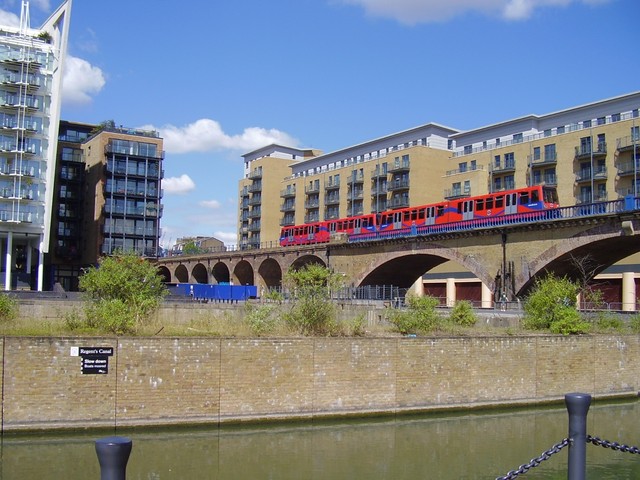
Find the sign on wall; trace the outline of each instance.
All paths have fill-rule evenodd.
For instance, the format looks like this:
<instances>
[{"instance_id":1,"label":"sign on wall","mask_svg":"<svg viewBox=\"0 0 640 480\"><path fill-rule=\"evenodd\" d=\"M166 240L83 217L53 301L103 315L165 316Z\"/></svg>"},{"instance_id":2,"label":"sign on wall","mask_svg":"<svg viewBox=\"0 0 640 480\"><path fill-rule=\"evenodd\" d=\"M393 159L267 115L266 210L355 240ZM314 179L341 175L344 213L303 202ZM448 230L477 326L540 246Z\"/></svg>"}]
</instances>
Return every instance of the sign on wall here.
<instances>
[{"instance_id":1,"label":"sign on wall","mask_svg":"<svg viewBox=\"0 0 640 480\"><path fill-rule=\"evenodd\" d=\"M108 374L108 358L113 355L113 347L71 347L70 354L72 356L77 356L81 357L81 374Z\"/></svg>"}]
</instances>

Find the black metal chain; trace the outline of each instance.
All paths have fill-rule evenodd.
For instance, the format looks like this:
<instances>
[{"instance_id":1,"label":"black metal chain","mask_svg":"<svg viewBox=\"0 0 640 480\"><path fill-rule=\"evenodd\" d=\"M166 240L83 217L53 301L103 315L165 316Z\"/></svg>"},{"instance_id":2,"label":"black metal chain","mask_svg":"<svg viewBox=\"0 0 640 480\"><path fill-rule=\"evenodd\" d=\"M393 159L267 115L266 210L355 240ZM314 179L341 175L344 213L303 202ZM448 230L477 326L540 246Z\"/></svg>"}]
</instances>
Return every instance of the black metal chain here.
<instances>
[{"instance_id":1,"label":"black metal chain","mask_svg":"<svg viewBox=\"0 0 640 480\"><path fill-rule=\"evenodd\" d=\"M616 442L612 442L605 440L589 435L587 435L586 439L587 443L591 443L597 446L602 446L602 447L627 453L640 454L640 448L634 446L630 446Z\"/></svg>"},{"instance_id":2,"label":"black metal chain","mask_svg":"<svg viewBox=\"0 0 640 480\"><path fill-rule=\"evenodd\" d=\"M511 480L516 478L520 475L525 473L532 468L539 466L544 461L549 459L553 455L559 452L570 443L570 439L566 438L559 443L555 445L548 450L544 452L538 457L531 460L526 464L521 465L517 470L513 470L507 473L505 476L497 477L496 480Z\"/></svg>"}]
</instances>

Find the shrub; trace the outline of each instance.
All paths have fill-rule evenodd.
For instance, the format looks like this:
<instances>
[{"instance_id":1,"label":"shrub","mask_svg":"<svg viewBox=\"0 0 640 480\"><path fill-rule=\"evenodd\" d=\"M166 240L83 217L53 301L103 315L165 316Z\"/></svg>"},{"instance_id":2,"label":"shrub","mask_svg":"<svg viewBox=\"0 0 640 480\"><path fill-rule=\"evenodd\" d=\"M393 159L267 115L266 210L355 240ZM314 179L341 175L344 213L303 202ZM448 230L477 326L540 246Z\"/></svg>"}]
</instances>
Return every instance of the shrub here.
<instances>
[{"instance_id":1,"label":"shrub","mask_svg":"<svg viewBox=\"0 0 640 480\"><path fill-rule=\"evenodd\" d=\"M309 264L300 269L290 269L284 277L284 283L294 295L294 300L290 311L284 314L283 318L291 327L304 335L328 335L335 334L337 330L335 319L335 307L330 298L331 291L340 286L342 278L337 274L333 273L327 268L318 264Z\"/></svg>"},{"instance_id":2,"label":"shrub","mask_svg":"<svg viewBox=\"0 0 640 480\"><path fill-rule=\"evenodd\" d=\"M0 294L0 321L7 322L15 319L18 315L18 306L16 300L12 297L6 294Z\"/></svg>"},{"instance_id":3,"label":"shrub","mask_svg":"<svg viewBox=\"0 0 640 480\"><path fill-rule=\"evenodd\" d=\"M526 299L524 305L525 316L523 323L524 328L532 330L543 330L548 329L555 333L568 334L585 333L589 331L590 325L582 320L580 313L576 310L576 298L579 292L579 286L566 278L560 278L551 275L537 281L533 291Z\"/></svg>"},{"instance_id":4,"label":"shrub","mask_svg":"<svg viewBox=\"0 0 640 480\"><path fill-rule=\"evenodd\" d=\"M389 312L387 316L388 321L393 324L399 333L406 334L427 333L437 329L441 320L440 316L435 309L439 304L439 299L429 296L420 296L410 295L406 297L407 309L394 309Z\"/></svg>"},{"instance_id":5,"label":"shrub","mask_svg":"<svg viewBox=\"0 0 640 480\"><path fill-rule=\"evenodd\" d=\"M454 324L467 327L474 326L477 322L477 316L474 311L471 302L464 300L456 302L452 310L450 315L450 319Z\"/></svg>"},{"instance_id":6,"label":"shrub","mask_svg":"<svg viewBox=\"0 0 640 480\"><path fill-rule=\"evenodd\" d=\"M248 324L252 332L253 333L259 336L265 334L274 332L278 320L274 312L276 310L276 306L272 304L266 305L252 306L251 304L247 304L247 310L245 320Z\"/></svg>"},{"instance_id":7,"label":"shrub","mask_svg":"<svg viewBox=\"0 0 640 480\"><path fill-rule=\"evenodd\" d=\"M636 333L640 333L640 313L632 316L629 321L629 327L632 332Z\"/></svg>"},{"instance_id":8,"label":"shrub","mask_svg":"<svg viewBox=\"0 0 640 480\"><path fill-rule=\"evenodd\" d=\"M150 316L156 310L167 291L154 265L142 258L132 253L124 254L120 253L101 259L98 267L92 267L79 278L79 289L84 292L89 300L86 309L87 324L92 327L97 327L116 334L133 333L136 327Z\"/></svg>"}]
</instances>

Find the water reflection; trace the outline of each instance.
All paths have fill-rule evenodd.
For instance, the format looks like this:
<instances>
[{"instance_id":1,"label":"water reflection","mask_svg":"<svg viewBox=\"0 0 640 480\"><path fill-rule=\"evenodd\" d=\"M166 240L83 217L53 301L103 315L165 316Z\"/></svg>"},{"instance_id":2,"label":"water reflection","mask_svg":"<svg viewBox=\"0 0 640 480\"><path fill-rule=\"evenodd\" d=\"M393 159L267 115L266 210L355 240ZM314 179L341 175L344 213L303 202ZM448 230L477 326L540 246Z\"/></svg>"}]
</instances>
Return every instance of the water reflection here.
<instances>
[{"instance_id":1,"label":"water reflection","mask_svg":"<svg viewBox=\"0 0 640 480\"><path fill-rule=\"evenodd\" d=\"M180 430L133 430L116 432L133 439L133 448L127 471L127 480L218 479L279 479L344 480L494 479L537 456L567 436L567 410L561 405L556 407L519 410L492 410L468 414L428 415L342 422ZM114 432L77 435L5 436L2 443L2 479L58 479L73 480L100 479L100 473L94 446L95 440ZM588 433L609 440L638 446L640 435L637 428L640 411L640 401L591 405L588 418ZM640 461L639 456L587 445L588 477L602 479L640 479ZM526 474L527 479L566 479L566 449Z\"/></svg>"}]
</instances>

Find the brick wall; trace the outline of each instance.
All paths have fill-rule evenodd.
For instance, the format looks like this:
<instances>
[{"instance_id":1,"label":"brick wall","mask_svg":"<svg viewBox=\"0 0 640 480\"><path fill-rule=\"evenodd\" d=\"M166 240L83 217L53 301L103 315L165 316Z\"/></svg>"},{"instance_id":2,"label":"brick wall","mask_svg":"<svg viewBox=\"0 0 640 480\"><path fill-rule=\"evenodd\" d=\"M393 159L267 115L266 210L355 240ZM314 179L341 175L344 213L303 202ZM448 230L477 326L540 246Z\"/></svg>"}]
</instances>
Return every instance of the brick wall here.
<instances>
[{"instance_id":1,"label":"brick wall","mask_svg":"<svg viewBox=\"0 0 640 480\"><path fill-rule=\"evenodd\" d=\"M200 338L55 338L4 337L2 341L2 427L4 431L42 429L209 423L385 413L458 407L463 408L493 404L534 403L562 399L565 393L581 391L597 397L638 394L640 375L640 336L564 336L456 338L295 338L265 339ZM72 355L72 347L100 347L113 347L106 374L81 373L81 357Z\"/></svg>"}]
</instances>

